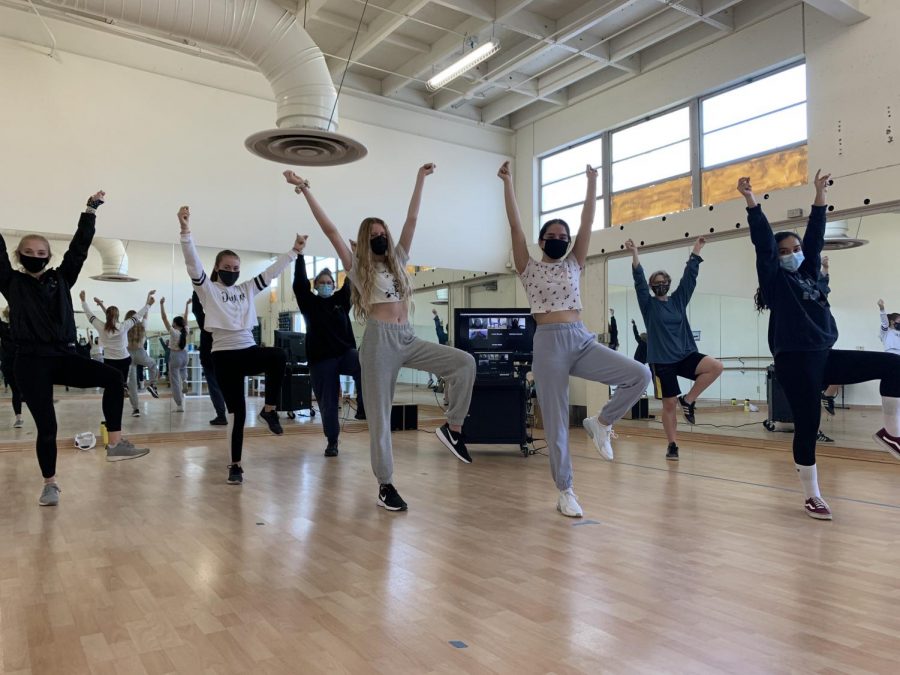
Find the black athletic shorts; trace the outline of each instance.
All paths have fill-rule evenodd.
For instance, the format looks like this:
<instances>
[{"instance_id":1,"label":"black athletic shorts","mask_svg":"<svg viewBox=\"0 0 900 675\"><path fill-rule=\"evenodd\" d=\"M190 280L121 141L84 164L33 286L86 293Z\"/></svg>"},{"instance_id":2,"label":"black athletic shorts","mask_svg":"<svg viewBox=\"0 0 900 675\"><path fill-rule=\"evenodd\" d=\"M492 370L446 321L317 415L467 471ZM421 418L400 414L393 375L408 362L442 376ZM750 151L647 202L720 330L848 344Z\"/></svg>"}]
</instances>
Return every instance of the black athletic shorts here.
<instances>
[{"instance_id":1,"label":"black athletic shorts","mask_svg":"<svg viewBox=\"0 0 900 675\"><path fill-rule=\"evenodd\" d=\"M679 362L663 364L651 364L652 371L654 376L654 387L656 399L675 397L682 394L678 383L678 377L696 381L696 370L700 363L707 355L694 351Z\"/></svg>"}]
</instances>

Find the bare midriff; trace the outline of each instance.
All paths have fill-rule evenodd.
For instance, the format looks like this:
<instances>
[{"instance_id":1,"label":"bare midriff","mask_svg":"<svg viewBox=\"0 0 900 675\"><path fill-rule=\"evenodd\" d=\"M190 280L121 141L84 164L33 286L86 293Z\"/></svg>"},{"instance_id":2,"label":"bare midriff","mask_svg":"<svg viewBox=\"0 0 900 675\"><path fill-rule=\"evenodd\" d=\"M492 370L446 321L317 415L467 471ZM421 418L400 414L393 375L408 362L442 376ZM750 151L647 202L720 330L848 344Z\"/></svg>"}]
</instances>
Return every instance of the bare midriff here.
<instances>
[{"instance_id":1,"label":"bare midriff","mask_svg":"<svg viewBox=\"0 0 900 675\"><path fill-rule=\"evenodd\" d=\"M538 314L536 313L532 315L538 325L568 323L572 323L581 321L581 310L559 310L551 312Z\"/></svg>"},{"instance_id":2,"label":"bare midriff","mask_svg":"<svg viewBox=\"0 0 900 675\"><path fill-rule=\"evenodd\" d=\"M368 317L386 323L395 323L400 324L408 322L409 306L409 302L405 300L400 302L395 302L377 303L372 305Z\"/></svg>"}]
</instances>

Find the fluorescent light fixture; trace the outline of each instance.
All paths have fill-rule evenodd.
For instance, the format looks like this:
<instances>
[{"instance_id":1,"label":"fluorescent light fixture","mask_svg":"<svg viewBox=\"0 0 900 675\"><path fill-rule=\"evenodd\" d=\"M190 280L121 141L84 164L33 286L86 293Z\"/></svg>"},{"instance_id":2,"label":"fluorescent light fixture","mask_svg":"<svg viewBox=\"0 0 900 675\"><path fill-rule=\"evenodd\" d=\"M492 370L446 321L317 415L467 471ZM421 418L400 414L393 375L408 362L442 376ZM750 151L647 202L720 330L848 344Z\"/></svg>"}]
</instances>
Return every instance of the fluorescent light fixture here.
<instances>
[{"instance_id":1,"label":"fluorescent light fixture","mask_svg":"<svg viewBox=\"0 0 900 675\"><path fill-rule=\"evenodd\" d=\"M433 91L439 89L491 56L497 52L500 48L499 40L493 39L464 55L457 61L428 80L426 84L428 90Z\"/></svg>"}]
</instances>

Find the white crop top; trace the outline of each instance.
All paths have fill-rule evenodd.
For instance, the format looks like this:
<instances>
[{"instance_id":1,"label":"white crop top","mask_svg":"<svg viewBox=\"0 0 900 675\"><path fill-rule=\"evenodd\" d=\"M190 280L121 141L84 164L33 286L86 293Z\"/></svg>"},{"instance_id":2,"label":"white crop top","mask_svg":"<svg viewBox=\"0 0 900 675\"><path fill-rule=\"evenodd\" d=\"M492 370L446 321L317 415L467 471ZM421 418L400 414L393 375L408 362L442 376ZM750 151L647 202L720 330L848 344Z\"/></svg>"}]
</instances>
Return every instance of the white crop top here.
<instances>
[{"instance_id":1,"label":"white crop top","mask_svg":"<svg viewBox=\"0 0 900 675\"><path fill-rule=\"evenodd\" d=\"M559 262L545 263L530 258L523 271L519 276L528 297L532 314L540 314L558 311L582 309L580 294L580 277L583 267L579 265L575 257L571 255Z\"/></svg>"},{"instance_id":2,"label":"white crop top","mask_svg":"<svg viewBox=\"0 0 900 675\"><path fill-rule=\"evenodd\" d=\"M401 302L407 299L401 296L400 286L393 274L389 272L384 262L375 262L375 284L372 290L372 296L370 301L372 304ZM404 267L408 261L408 254L401 245L397 244L394 251L397 262ZM347 275L358 290L362 290L360 280L356 272L358 265L358 261L354 259L354 265Z\"/></svg>"}]
</instances>

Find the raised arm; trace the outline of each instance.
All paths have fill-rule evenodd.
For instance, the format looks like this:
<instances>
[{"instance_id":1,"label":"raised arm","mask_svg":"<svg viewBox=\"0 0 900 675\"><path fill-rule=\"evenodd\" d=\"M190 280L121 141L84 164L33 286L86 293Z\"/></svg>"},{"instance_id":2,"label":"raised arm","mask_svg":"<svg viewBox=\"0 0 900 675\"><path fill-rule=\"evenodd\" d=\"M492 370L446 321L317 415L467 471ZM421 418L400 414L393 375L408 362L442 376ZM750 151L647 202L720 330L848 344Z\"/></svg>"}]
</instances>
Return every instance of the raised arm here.
<instances>
[{"instance_id":1,"label":"raised arm","mask_svg":"<svg viewBox=\"0 0 900 675\"><path fill-rule=\"evenodd\" d=\"M95 232L96 211L105 201L105 192L101 190L88 198L85 211L81 214L76 232L72 239L60 265L58 270L70 288L75 284L88 254Z\"/></svg>"},{"instance_id":2,"label":"raised arm","mask_svg":"<svg viewBox=\"0 0 900 675\"><path fill-rule=\"evenodd\" d=\"M624 243L626 249L632 253L632 262L633 280L640 309L647 319L645 314L651 301L651 296L648 284L642 267L639 260L638 251L638 247L631 238Z\"/></svg>"},{"instance_id":3,"label":"raised arm","mask_svg":"<svg viewBox=\"0 0 900 675\"><path fill-rule=\"evenodd\" d=\"M171 333L172 327L168 319L165 307L165 297L160 298L160 311L162 320L165 328L167 332Z\"/></svg>"},{"instance_id":4,"label":"raised arm","mask_svg":"<svg viewBox=\"0 0 900 675\"><path fill-rule=\"evenodd\" d=\"M741 177L737 184L737 190L746 199L748 218L748 223L750 227L751 241L755 248L756 254L756 264L759 281L763 285L768 285L775 277L779 269L778 252L771 226L756 199L752 189L750 177Z\"/></svg>"},{"instance_id":5,"label":"raised arm","mask_svg":"<svg viewBox=\"0 0 900 675\"><path fill-rule=\"evenodd\" d=\"M121 329L122 332L126 332L138 324L143 322L148 313L150 306L154 305L155 299L153 296L156 291L152 289L148 294L148 295L144 306L133 315L130 319L126 319L122 324Z\"/></svg>"},{"instance_id":6,"label":"raised arm","mask_svg":"<svg viewBox=\"0 0 900 675\"><path fill-rule=\"evenodd\" d=\"M183 317L185 330L188 331L189 329L189 312L191 304L191 299L189 298L186 302Z\"/></svg>"},{"instance_id":7,"label":"raised arm","mask_svg":"<svg viewBox=\"0 0 900 675\"><path fill-rule=\"evenodd\" d=\"M302 250L295 262L293 285L292 287L299 307L302 311L312 300L313 294L306 269L305 257ZM304 235L304 249L306 238Z\"/></svg>"},{"instance_id":8,"label":"raised arm","mask_svg":"<svg viewBox=\"0 0 900 675\"><path fill-rule=\"evenodd\" d=\"M815 196L802 244L804 259L801 266L812 278L817 278L821 267L821 252L823 248L826 224L826 194L831 174L822 175L818 169L814 179Z\"/></svg>"},{"instance_id":9,"label":"raised arm","mask_svg":"<svg viewBox=\"0 0 900 675\"><path fill-rule=\"evenodd\" d=\"M883 300L879 298L878 302L878 306L880 314L880 320L881 324L880 337L883 343L884 342L889 328L889 324Z\"/></svg>"},{"instance_id":10,"label":"raised arm","mask_svg":"<svg viewBox=\"0 0 900 675\"><path fill-rule=\"evenodd\" d=\"M581 216L580 226L570 255L574 255L580 267L584 266L588 252L596 208L598 171L587 164L585 172L587 180L586 194Z\"/></svg>"},{"instance_id":11,"label":"raised arm","mask_svg":"<svg viewBox=\"0 0 900 675\"><path fill-rule=\"evenodd\" d=\"M292 248L287 252L278 256L274 262L261 273L257 275L249 282L244 282L243 286L248 292L254 296L266 288L290 263L296 259L305 246L305 239L302 235L297 234Z\"/></svg>"},{"instance_id":12,"label":"raised arm","mask_svg":"<svg viewBox=\"0 0 900 675\"><path fill-rule=\"evenodd\" d=\"M523 273L530 257L528 251L526 238L522 226L510 169L510 162L506 160L497 173L503 182L506 213L509 222L514 264L518 275Z\"/></svg>"},{"instance_id":13,"label":"raised arm","mask_svg":"<svg viewBox=\"0 0 900 675\"><path fill-rule=\"evenodd\" d=\"M185 262L186 268L194 286L198 288L203 286L207 283L208 279L196 250L191 234L190 225L190 210L188 206L182 206L179 210L177 215L180 227L180 238L182 251ZM163 316L165 317L164 309L162 306L164 299L160 303Z\"/></svg>"},{"instance_id":14,"label":"raised arm","mask_svg":"<svg viewBox=\"0 0 900 675\"><path fill-rule=\"evenodd\" d=\"M0 292L2 292L5 296L14 271L12 267L6 245L5 239L0 234Z\"/></svg>"},{"instance_id":15,"label":"raised arm","mask_svg":"<svg viewBox=\"0 0 900 675\"><path fill-rule=\"evenodd\" d=\"M685 267L683 274L678 287L671 297L676 301L682 303L685 307L689 302L695 289L699 270L699 265L703 260L700 253L705 244L705 238L701 236L696 241Z\"/></svg>"},{"instance_id":16,"label":"raised arm","mask_svg":"<svg viewBox=\"0 0 900 675\"><path fill-rule=\"evenodd\" d=\"M95 316L88 305L86 299L86 294L84 290L82 290L79 295L82 305L82 309L90 324L97 328L98 332L103 333L105 323Z\"/></svg>"},{"instance_id":17,"label":"raised arm","mask_svg":"<svg viewBox=\"0 0 900 675\"><path fill-rule=\"evenodd\" d=\"M638 344L642 341L635 321L633 319L631 323L632 324L632 328L634 337Z\"/></svg>"},{"instance_id":18,"label":"raised arm","mask_svg":"<svg viewBox=\"0 0 900 675\"><path fill-rule=\"evenodd\" d=\"M409 204L408 211L400 236L399 244L408 255L410 250L416 227L425 179L427 176L432 174L436 168L436 164L432 163L427 163L418 169L414 190Z\"/></svg>"},{"instance_id":19,"label":"raised arm","mask_svg":"<svg viewBox=\"0 0 900 675\"><path fill-rule=\"evenodd\" d=\"M288 170L282 173L289 184L294 185L295 192L304 196L314 217L322 230L331 243L345 270L352 270L353 257L349 247L334 224L329 218L311 192L309 182L300 177L292 171Z\"/></svg>"}]
</instances>

